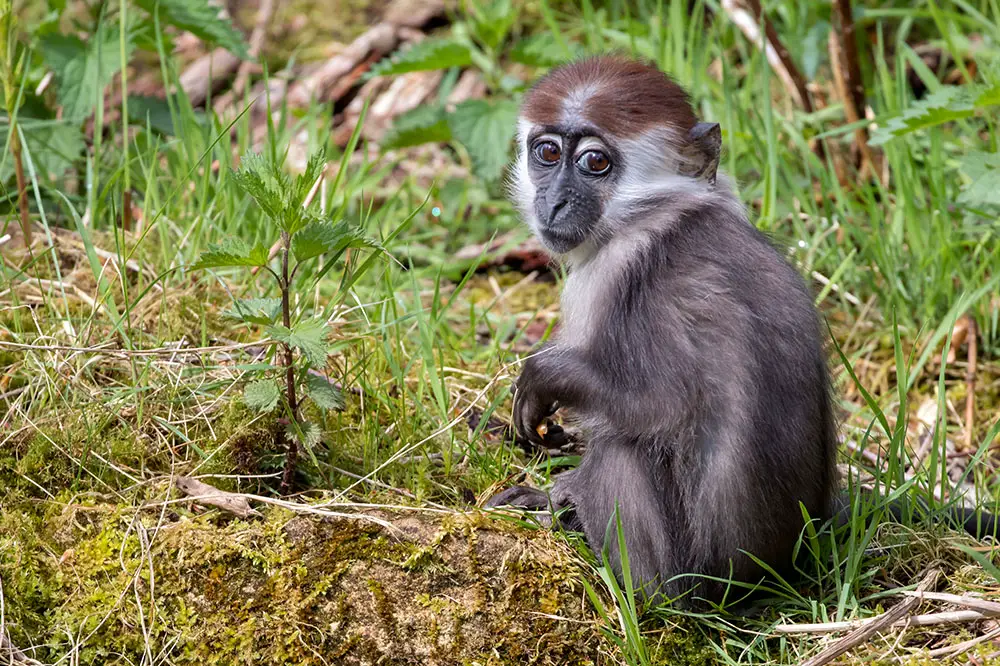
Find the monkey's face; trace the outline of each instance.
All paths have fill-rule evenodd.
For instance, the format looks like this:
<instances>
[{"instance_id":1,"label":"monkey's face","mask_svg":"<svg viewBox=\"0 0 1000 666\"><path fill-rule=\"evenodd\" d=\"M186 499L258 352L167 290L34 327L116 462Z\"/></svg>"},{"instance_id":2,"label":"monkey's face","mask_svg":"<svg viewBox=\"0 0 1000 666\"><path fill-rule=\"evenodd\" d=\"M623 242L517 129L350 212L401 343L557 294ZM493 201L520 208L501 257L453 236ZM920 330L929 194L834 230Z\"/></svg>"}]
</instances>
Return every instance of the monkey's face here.
<instances>
[{"instance_id":1,"label":"monkey's face","mask_svg":"<svg viewBox=\"0 0 1000 666\"><path fill-rule=\"evenodd\" d=\"M603 217L604 205L613 189L618 173L616 166L618 155L614 147L600 137L595 128L579 128L568 130L552 127L534 127L526 136L522 148L528 174L534 193L532 204L533 226L544 244L557 253L566 253L577 247L592 235Z\"/></svg>"}]
</instances>

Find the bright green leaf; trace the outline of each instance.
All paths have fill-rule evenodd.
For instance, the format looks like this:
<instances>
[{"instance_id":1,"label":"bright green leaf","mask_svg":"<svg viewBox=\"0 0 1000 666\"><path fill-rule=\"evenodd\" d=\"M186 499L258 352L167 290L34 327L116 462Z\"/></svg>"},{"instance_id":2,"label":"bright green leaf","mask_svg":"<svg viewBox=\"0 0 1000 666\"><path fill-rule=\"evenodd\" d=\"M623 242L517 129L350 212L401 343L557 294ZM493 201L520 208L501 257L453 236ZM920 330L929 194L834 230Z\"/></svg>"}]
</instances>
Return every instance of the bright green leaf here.
<instances>
[{"instance_id":1,"label":"bright green leaf","mask_svg":"<svg viewBox=\"0 0 1000 666\"><path fill-rule=\"evenodd\" d=\"M316 423L306 421L298 423L298 428L293 428L290 424L286 431L288 436L298 441L300 445L308 449L313 448L321 442L322 438L322 431Z\"/></svg>"},{"instance_id":2,"label":"bright green leaf","mask_svg":"<svg viewBox=\"0 0 1000 666\"><path fill-rule=\"evenodd\" d=\"M281 299L275 298L251 298L235 300L233 309L225 311L224 315L244 322L265 325L270 325L275 323L280 315L281 307Z\"/></svg>"},{"instance_id":3,"label":"bright green leaf","mask_svg":"<svg viewBox=\"0 0 1000 666\"><path fill-rule=\"evenodd\" d=\"M974 104L978 108L1000 105L1000 83L997 83L981 92L977 97Z\"/></svg>"},{"instance_id":4,"label":"bright green leaf","mask_svg":"<svg viewBox=\"0 0 1000 666\"><path fill-rule=\"evenodd\" d=\"M243 399L247 406L260 412L270 412L276 407L280 398L280 391L276 383L271 380L262 379L251 382L247 384L244 390Z\"/></svg>"},{"instance_id":5,"label":"bright green leaf","mask_svg":"<svg viewBox=\"0 0 1000 666\"><path fill-rule=\"evenodd\" d=\"M452 39L428 38L396 52L375 64L366 76L368 78L401 74L406 72L445 69L452 67L464 67L473 63L468 46Z\"/></svg>"},{"instance_id":6,"label":"bright green leaf","mask_svg":"<svg viewBox=\"0 0 1000 666\"><path fill-rule=\"evenodd\" d=\"M250 58L246 42L241 33L233 27L230 21L221 16L219 6L207 0L136 0L136 4L152 14L158 8L161 21L190 32L206 43L223 47L242 59L246 60Z\"/></svg>"},{"instance_id":7,"label":"bright green leaf","mask_svg":"<svg viewBox=\"0 0 1000 666\"><path fill-rule=\"evenodd\" d=\"M342 391L329 380L324 377L314 375L310 375L306 382L306 391L308 395L318 407L324 410L339 410L343 408L344 402Z\"/></svg>"},{"instance_id":8,"label":"bright green leaf","mask_svg":"<svg viewBox=\"0 0 1000 666\"><path fill-rule=\"evenodd\" d=\"M226 238L221 244L209 244L209 249L201 255L198 262L192 266L193 270L218 267L241 266L253 267L267 265L269 249L260 244L252 247L240 238Z\"/></svg>"},{"instance_id":9,"label":"bright green leaf","mask_svg":"<svg viewBox=\"0 0 1000 666\"><path fill-rule=\"evenodd\" d=\"M444 108L438 105L421 105L395 118L393 123L380 142L382 149L389 150L425 144L435 142L446 142L451 140L452 136Z\"/></svg>"},{"instance_id":10,"label":"bright green leaf","mask_svg":"<svg viewBox=\"0 0 1000 666\"><path fill-rule=\"evenodd\" d=\"M47 180L51 177L59 178L79 159L85 148L84 138L80 129L74 124L58 121L37 120L21 116L18 125L25 138L24 147L25 154L30 155L33 164L40 177ZM14 161L8 156L6 160L0 159L0 182L5 182L14 175ZM10 125L6 124L3 140L6 146Z\"/></svg>"},{"instance_id":11,"label":"bright green leaf","mask_svg":"<svg viewBox=\"0 0 1000 666\"><path fill-rule=\"evenodd\" d=\"M306 168L302 174L298 175L295 179L295 195L294 206L301 207L310 191L326 167L326 155L324 149L321 149L310 156Z\"/></svg>"},{"instance_id":12,"label":"bright green leaf","mask_svg":"<svg viewBox=\"0 0 1000 666\"><path fill-rule=\"evenodd\" d=\"M511 51L510 58L515 62L535 67L553 67L564 63L572 58L574 54L567 54L563 47L551 33L544 32L532 35L517 42Z\"/></svg>"},{"instance_id":13,"label":"bright green leaf","mask_svg":"<svg viewBox=\"0 0 1000 666\"><path fill-rule=\"evenodd\" d=\"M961 161L961 170L973 181L958 198L959 202L973 207L992 206L1000 206L1000 153L988 153L980 151L974 151L963 157Z\"/></svg>"},{"instance_id":14,"label":"bright green leaf","mask_svg":"<svg viewBox=\"0 0 1000 666\"><path fill-rule=\"evenodd\" d=\"M97 101L103 98L103 91L122 67L120 48L120 30L117 23L110 23L88 38L87 43L73 35L51 34L41 38L41 52L54 73L58 86L58 101L63 110L63 117L69 120L80 121L91 114ZM130 56L134 46L132 35L126 33L126 60Z\"/></svg>"},{"instance_id":15,"label":"bright green leaf","mask_svg":"<svg viewBox=\"0 0 1000 666\"><path fill-rule=\"evenodd\" d=\"M469 100L458 105L449 116L449 124L454 137L463 144L472 159L474 170L477 176L488 181L494 181L500 178L508 161L518 112L518 103L514 100L503 100L496 102L489 102L485 100Z\"/></svg>"},{"instance_id":16,"label":"bright green leaf","mask_svg":"<svg viewBox=\"0 0 1000 666\"><path fill-rule=\"evenodd\" d=\"M941 88L925 98L914 103L900 115L879 120L879 127L873 132L869 142L873 145L881 145L897 137L952 121L963 119L974 115L974 92L965 87L943 86Z\"/></svg>"},{"instance_id":17,"label":"bright green leaf","mask_svg":"<svg viewBox=\"0 0 1000 666\"><path fill-rule=\"evenodd\" d=\"M494 0L484 3L476 3L469 8L472 20L470 27L473 35L481 42L492 49L498 48L503 42L512 28L517 17L517 11L511 0Z\"/></svg>"},{"instance_id":18,"label":"bright green leaf","mask_svg":"<svg viewBox=\"0 0 1000 666\"><path fill-rule=\"evenodd\" d=\"M309 318L301 321L290 330L280 325L269 327L268 332L275 339L299 350L311 366L321 366L325 365L328 352L328 346L326 340L327 326L325 320L316 318Z\"/></svg>"},{"instance_id":19,"label":"bright green leaf","mask_svg":"<svg viewBox=\"0 0 1000 666\"><path fill-rule=\"evenodd\" d=\"M344 221L334 224L318 221L310 224L296 234L292 239L292 251L297 261L303 261L324 254L330 255L334 259L347 248L367 248L379 250L383 249L379 243L363 235L361 231Z\"/></svg>"},{"instance_id":20,"label":"bright green leaf","mask_svg":"<svg viewBox=\"0 0 1000 666\"><path fill-rule=\"evenodd\" d=\"M241 158L240 167L232 173L232 179L238 187L253 198L256 202L273 221L286 230L284 222L288 208L286 194L291 188L291 182L287 175L262 155L255 153L249 153Z\"/></svg>"},{"instance_id":21,"label":"bright green leaf","mask_svg":"<svg viewBox=\"0 0 1000 666\"><path fill-rule=\"evenodd\" d=\"M344 221L335 225L325 221L314 221L293 236L291 245L293 254L296 260L300 262L323 254L336 251L338 247L350 233L350 229Z\"/></svg>"}]
</instances>

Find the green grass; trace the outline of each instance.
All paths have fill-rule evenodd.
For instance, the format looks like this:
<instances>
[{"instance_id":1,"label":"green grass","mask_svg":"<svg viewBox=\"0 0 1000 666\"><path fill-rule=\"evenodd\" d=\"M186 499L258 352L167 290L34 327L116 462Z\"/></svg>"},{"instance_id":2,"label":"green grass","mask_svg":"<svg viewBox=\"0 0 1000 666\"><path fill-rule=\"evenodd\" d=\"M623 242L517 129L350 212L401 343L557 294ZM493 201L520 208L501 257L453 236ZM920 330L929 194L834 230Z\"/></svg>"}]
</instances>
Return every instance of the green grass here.
<instances>
[{"instance_id":1,"label":"green grass","mask_svg":"<svg viewBox=\"0 0 1000 666\"><path fill-rule=\"evenodd\" d=\"M279 114L263 136L252 137L252 113L227 121L193 108L183 94L168 97L169 134L136 120L125 135L121 120L110 122L66 172L51 178L28 159L29 197L43 238L55 241L29 258L6 245L0 273L0 481L5 487L0 516L23 529L51 522L59 507L84 501L113 504L138 516L143 504L161 499L170 474L207 474L225 489L270 495L278 486L282 452L273 446L273 417L249 414L238 399L247 377L269 359L233 345L258 340L261 334L222 316L233 298L278 296L269 279L236 270L193 271L189 268L209 245L229 237L270 244L263 213L231 181L237 157L257 147L295 171L321 146L335 165L343 154L331 138L333 111L324 105ZM941 506L962 481L985 503L998 499L994 456L1000 426L1000 246L995 203L965 199L975 176L966 161L971 153L997 151L996 107L895 138L881 147L889 180L838 179L830 152L848 153L852 135L831 87L826 45L827 5L793 0L764 3L777 31L830 103L809 116L797 110L762 57L713 2L546 3L523 0L511 34L555 33L557 42L595 52L620 48L652 59L690 89L700 116L723 124L724 166L733 176L756 224L783 245L804 275L816 277L817 303L831 325L830 355L844 412L845 458L874 476L874 483ZM468 177L429 182L394 170L412 163L409 152L368 159L364 146L314 201L384 240L412 215L407 231L388 243L390 255L350 285L360 255L331 267L321 280L312 268L303 269L295 313L330 318L335 348L327 369L348 393L344 411L314 415L324 436L303 458L297 485L308 497L466 509L519 474L543 485L552 469L465 425L469 414L506 418L519 355L511 350L535 318L551 323L559 286L501 270L475 275L451 259L456 250L521 226L499 183ZM615 663L794 664L821 649L820 637L775 635L776 624L871 617L894 588L914 585L925 566L942 567L950 590L994 591L999 584L989 554L969 554L971 540L916 517L906 525L867 525L864 516L881 508L858 505L858 516L839 538L809 526L801 542L801 579L772 583L773 601L745 618L722 609L696 615L661 606L640 616L632 598L582 546L580 560ZM871 58L861 58L869 105L880 125L916 104L905 62L933 93L942 74L922 66L912 47L927 42L956 57L966 53L971 35L981 36L973 82L987 88L1000 84L1000 8L995 1L929 3L865 3L857 25L873 38ZM973 464L954 470L954 450L964 436L965 351L951 364L942 363L956 320L968 312L980 329ZM38 563L59 558L58 541L39 542L28 568L0 552L0 574L7 590L40 590L46 585ZM851 653L857 663L908 655L907 649L968 638L959 628L908 631L895 650L878 641ZM73 640L16 621L48 616L7 596L15 638L68 654ZM495 49L486 51L496 59L490 84L497 97L516 97L519 87L501 81L504 70L529 78L542 70L517 70ZM175 84L179 72L159 25L152 26L162 79ZM137 231L123 235L117 225L126 187L133 192ZM454 140L443 147L452 161L469 168L475 156ZM2 235L16 228L15 194L6 189ZM828 143L827 158L819 159L807 143L818 135ZM106 546L110 558L134 534ZM57 229L74 230L79 240L66 241Z\"/></svg>"}]
</instances>

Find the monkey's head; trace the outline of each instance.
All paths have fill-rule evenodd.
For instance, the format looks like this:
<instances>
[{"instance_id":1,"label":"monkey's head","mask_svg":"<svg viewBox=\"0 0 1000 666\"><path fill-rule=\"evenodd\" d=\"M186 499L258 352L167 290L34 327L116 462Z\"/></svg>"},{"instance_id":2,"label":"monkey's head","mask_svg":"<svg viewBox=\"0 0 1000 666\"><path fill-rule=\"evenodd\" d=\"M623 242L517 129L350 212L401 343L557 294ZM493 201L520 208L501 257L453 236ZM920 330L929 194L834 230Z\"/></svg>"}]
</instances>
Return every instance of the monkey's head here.
<instances>
[{"instance_id":1,"label":"monkey's head","mask_svg":"<svg viewBox=\"0 0 1000 666\"><path fill-rule=\"evenodd\" d=\"M512 181L512 193L524 219L551 251L564 255L579 247L598 247L625 226L645 206L674 191L711 188L715 183L721 139L718 123L698 123L685 91L656 67L620 56L601 56L581 60L552 70L526 94L518 124L518 158Z\"/></svg>"}]
</instances>

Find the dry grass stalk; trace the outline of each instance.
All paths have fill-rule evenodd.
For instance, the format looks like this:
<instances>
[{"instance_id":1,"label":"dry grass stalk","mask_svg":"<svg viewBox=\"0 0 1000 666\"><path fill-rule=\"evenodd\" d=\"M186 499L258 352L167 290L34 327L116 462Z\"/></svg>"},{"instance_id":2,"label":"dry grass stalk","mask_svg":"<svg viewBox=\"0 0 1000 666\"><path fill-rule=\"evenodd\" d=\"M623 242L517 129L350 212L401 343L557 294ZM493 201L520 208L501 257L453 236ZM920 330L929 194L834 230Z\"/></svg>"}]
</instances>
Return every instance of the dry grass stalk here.
<instances>
[{"instance_id":1,"label":"dry grass stalk","mask_svg":"<svg viewBox=\"0 0 1000 666\"><path fill-rule=\"evenodd\" d=\"M852 648L865 642L877 633L892 626L901 620L908 617L919 607L923 600L922 593L927 591L934 587L940 575L940 571L932 568L918 585L916 595L908 598L901 602L885 613L855 629L849 634L839 639L816 655L802 663L802 666L822 666L832 661Z\"/></svg>"}]
</instances>

